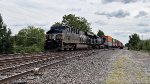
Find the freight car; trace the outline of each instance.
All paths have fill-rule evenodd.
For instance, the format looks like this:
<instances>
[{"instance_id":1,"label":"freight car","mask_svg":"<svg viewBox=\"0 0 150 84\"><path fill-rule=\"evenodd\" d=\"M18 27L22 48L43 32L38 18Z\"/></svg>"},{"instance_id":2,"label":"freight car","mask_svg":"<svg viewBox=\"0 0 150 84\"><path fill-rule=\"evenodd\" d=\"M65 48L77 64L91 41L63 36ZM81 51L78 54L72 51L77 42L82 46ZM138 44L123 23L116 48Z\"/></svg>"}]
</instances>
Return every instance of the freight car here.
<instances>
[{"instance_id":1,"label":"freight car","mask_svg":"<svg viewBox=\"0 0 150 84\"><path fill-rule=\"evenodd\" d=\"M106 47L104 48L112 48L113 44L112 42L113 38L110 36L102 36L104 39L104 44L102 44Z\"/></svg>"},{"instance_id":2,"label":"freight car","mask_svg":"<svg viewBox=\"0 0 150 84\"><path fill-rule=\"evenodd\" d=\"M123 44L119 41L115 39L114 39L110 36L104 36L100 37L89 32L84 32L79 30L75 28L73 28L66 26L60 26L56 27L51 27L51 29L46 33L46 37L45 46L44 45L45 50L55 49L58 50L67 50L84 49L92 49L99 48L97 49L104 48L123 48Z\"/></svg>"},{"instance_id":3,"label":"freight car","mask_svg":"<svg viewBox=\"0 0 150 84\"><path fill-rule=\"evenodd\" d=\"M124 45L123 47L123 43L121 43L121 42L117 40L117 44L118 46L117 47L121 49L123 49Z\"/></svg>"},{"instance_id":4,"label":"freight car","mask_svg":"<svg viewBox=\"0 0 150 84\"><path fill-rule=\"evenodd\" d=\"M102 36L104 39L104 44L102 44L106 47L104 48L118 48L123 49L123 43L122 43L118 40L113 38L110 36Z\"/></svg>"}]
</instances>

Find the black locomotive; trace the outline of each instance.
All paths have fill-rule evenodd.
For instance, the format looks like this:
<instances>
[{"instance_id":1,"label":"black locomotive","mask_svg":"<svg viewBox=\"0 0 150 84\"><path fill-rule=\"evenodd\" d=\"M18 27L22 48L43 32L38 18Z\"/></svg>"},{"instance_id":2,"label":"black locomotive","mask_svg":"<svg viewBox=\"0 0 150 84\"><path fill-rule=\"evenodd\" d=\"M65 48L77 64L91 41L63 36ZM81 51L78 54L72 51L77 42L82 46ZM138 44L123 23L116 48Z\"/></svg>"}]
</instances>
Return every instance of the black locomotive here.
<instances>
[{"instance_id":1,"label":"black locomotive","mask_svg":"<svg viewBox=\"0 0 150 84\"><path fill-rule=\"evenodd\" d=\"M51 28L46 34L45 50L55 49L62 50L71 50L85 48L83 49L88 48L101 48L105 46L103 46L104 42L104 39L93 34L88 32L79 31L78 29L69 27L67 26L60 26L56 27L51 27Z\"/></svg>"},{"instance_id":2,"label":"black locomotive","mask_svg":"<svg viewBox=\"0 0 150 84\"><path fill-rule=\"evenodd\" d=\"M60 50L67 50L84 49L89 49L100 48L98 49L103 48L118 48L123 49L123 45L119 40L115 39L110 36L104 36L100 37L89 32L84 32L79 30L75 28L73 28L66 26L60 26L56 27L51 27L51 29L46 33L46 37L45 46L44 45L45 50L55 49Z\"/></svg>"}]
</instances>

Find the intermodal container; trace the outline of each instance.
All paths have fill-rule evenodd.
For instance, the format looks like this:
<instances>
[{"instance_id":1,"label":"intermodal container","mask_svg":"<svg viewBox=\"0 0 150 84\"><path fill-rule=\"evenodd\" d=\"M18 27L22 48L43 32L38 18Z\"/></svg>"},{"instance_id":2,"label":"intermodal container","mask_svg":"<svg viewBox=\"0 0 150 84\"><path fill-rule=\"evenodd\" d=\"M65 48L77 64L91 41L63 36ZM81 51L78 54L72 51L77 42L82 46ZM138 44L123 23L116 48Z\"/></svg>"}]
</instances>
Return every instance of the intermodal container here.
<instances>
[{"instance_id":1,"label":"intermodal container","mask_svg":"<svg viewBox=\"0 0 150 84\"><path fill-rule=\"evenodd\" d=\"M110 36L103 36L106 40L108 42L112 42L112 39L114 39Z\"/></svg>"},{"instance_id":2,"label":"intermodal container","mask_svg":"<svg viewBox=\"0 0 150 84\"><path fill-rule=\"evenodd\" d=\"M107 46L112 47L113 45L113 41L112 43L113 38L110 36L103 36L104 40L105 38L105 43L103 43Z\"/></svg>"}]
</instances>

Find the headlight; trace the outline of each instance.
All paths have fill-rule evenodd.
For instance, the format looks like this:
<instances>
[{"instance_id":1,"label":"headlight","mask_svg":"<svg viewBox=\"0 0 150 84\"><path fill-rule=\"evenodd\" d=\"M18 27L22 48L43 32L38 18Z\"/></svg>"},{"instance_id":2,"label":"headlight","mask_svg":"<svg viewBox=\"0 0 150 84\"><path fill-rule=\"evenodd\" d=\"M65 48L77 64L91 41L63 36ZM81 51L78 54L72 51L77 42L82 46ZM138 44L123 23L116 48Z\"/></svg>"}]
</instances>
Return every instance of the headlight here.
<instances>
[{"instance_id":1,"label":"headlight","mask_svg":"<svg viewBox=\"0 0 150 84\"><path fill-rule=\"evenodd\" d=\"M54 33L52 36L52 39L56 40L54 39L56 39L56 35Z\"/></svg>"}]
</instances>

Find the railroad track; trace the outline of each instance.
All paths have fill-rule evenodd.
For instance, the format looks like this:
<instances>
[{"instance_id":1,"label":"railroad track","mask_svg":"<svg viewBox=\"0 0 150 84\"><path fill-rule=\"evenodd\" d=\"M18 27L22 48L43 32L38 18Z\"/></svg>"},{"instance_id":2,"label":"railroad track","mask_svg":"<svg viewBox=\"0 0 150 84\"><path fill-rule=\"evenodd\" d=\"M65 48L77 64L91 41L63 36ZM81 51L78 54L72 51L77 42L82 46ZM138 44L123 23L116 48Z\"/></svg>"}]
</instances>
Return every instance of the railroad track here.
<instances>
[{"instance_id":1,"label":"railroad track","mask_svg":"<svg viewBox=\"0 0 150 84\"><path fill-rule=\"evenodd\" d=\"M8 59L20 57L32 56L36 55L40 55L47 54L42 52L40 53L26 53L20 54L22 53L12 54L0 54L0 59Z\"/></svg>"},{"instance_id":2,"label":"railroad track","mask_svg":"<svg viewBox=\"0 0 150 84\"><path fill-rule=\"evenodd\" d=\"M5 71L12 68L16 67L20 67L26 65L28 65L40 62L51 59L58 56L55 56L58 54L56 53L52 53L50 54L46 55L48 56L44 55L41 55L37 56L39 55L33 56L32 56L19 57L18 59L18 57L16 58L6 59L0 60L0 64L3 66L0 68L0 73L3 71ZM6 67L6 66L3 65L10 65Z\"/></svg>"},{"instance_id":3,"label":"railroad track","mask_svg":"<svg viewBox=\"0 0 150 84\"><path fill-rule=\"evenodd\" d=\"M6 82L6 84L14 81L14 80L24 76L31 73L35 73L37 71L49 66L57 64L62 62L65 61L78 57L85 55L83 54L87 54L94 53L92 52L94 51L89 51L90 52L88 53L88 51L72 51L73 52L58 53L56 57L56 53L55 56L51 56L48 58L36 61L35 61L28 63L20 65L12 66L14 67L9 67L1 69L0 70L0 83L5 84Z\"/></svg>"},{"instance_id":4,"label":"railroad track","mask_svg":"<svg viewBox=\"0 0 150 84\"><path fill-rule=\"evenodd\" d=\"M39 55L35 54L37 55L31 54L27 54L22 56L22 54L19 58L19 56L15 57L15 56L8 58L9 57L3 58L5 57L1 58L0 59L0 69L3 68L11 67L12 66L19 65L20 63L20 65L31 62L40 60L49 58L51 55L57 55L57 53L50 52L52 53L43 53Z\"/></svg>"},{"instance_id":5,"label":"railroad track","mask_svg":"<svg viewBox=\"0 0 150 84\"><path fill-rule=\"evenodd\" d=\"M0 59L0 68L4 68L12 66L18 64L29 62L34 60L45 59L43 58L48 58L48 56L29 56L25 57L20 57L8 59L9 58L5 59Z\"/></svg>"}]
</instances>

